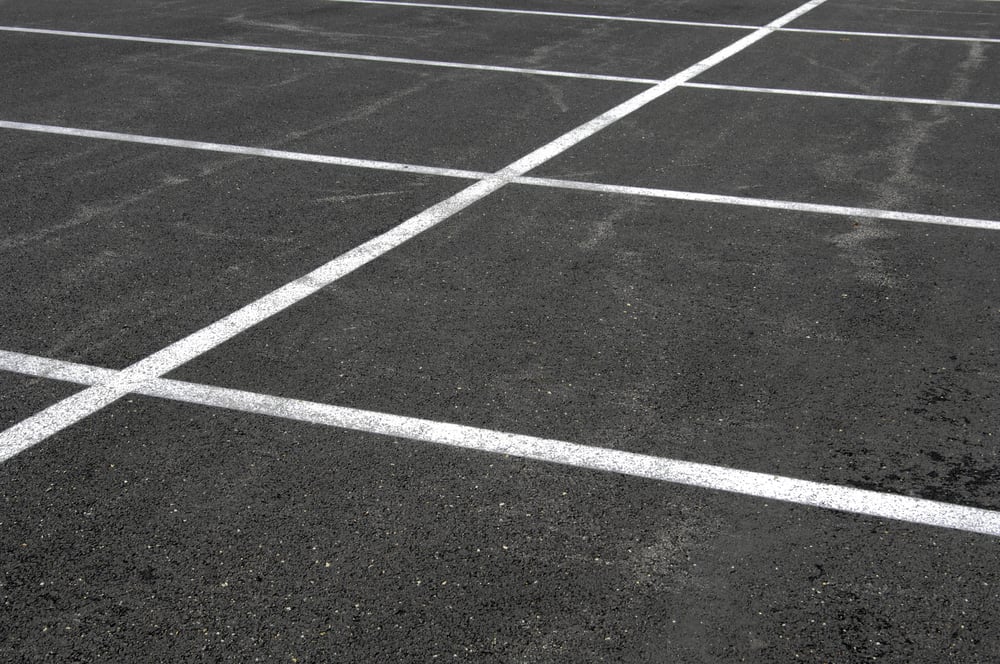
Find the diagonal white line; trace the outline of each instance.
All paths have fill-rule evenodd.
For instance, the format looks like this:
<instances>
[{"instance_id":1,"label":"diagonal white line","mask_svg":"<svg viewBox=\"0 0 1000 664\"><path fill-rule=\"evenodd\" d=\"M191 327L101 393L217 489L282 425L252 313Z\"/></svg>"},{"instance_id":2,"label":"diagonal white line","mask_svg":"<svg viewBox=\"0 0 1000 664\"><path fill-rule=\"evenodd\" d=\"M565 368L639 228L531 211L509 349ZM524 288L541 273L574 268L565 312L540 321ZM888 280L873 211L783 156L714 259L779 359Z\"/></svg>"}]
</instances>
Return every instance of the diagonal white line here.
<instances>
[{"instance_id":1,"label":"diagonal white line","mask_svg":"<svg viewBox=\"0 0 1000 664\"><path fill-rule=\"evenodd\" d=\"M865 515L1000 537L1000 512L771 474L641 454L556 440L408 417L154 377L136 388L137 394L238 411L495 454L507 455L591 470L595 470ZM93 386L109 380L118 372L106 369L0 350L0 370Z\"/></svg>"},{"instance_id":2,"label":"diagonal white line","mask_svg":"<svg viewBox=\"0 0 1000 664\"><path fill-rule=\"evenodd\" d=\"M753 30L759 30L761 26L665 19L643 18L607 15L545 11L491 7L394 1L388 0L326 0L331 2L372 5L397 6L418 9L435 9L492 13L542 16L569 19L583 19L622 22L728 29Z\"/></svg>"},{"instance_id":3,"label":"diagonal white line","mask_svg":"<svg viewBox=\"0 0 1000 664\"><path fill-rule=\"evenodd\" d=\"M117 41L194 47L216 49L314 57L410 65L544 76L652 85L659 83L659 79L641 78L539 69L465 63L350 53L215 42L109 34L7 26L0 26L0 32L21 33Z\"/></svg>"},{"instance_id":4,"label":"diagonal white line","mask_svg":"<svg viewBox=\"0 0 1000 664\"><path fill-rule=\"evenodd\" d=\"M919 98L832 92L734 85L688 82L683 87L712 90L796 96L896 103L939 106L961 107L988 110L1000 110L1000 104L996 103L977 102L954 100Z\"/></svg>"},{"instance_id":5,"label":"diagonal white line","mask_svg":"<svg viewBox=\"0 0 1000 664\"><path fill-rule=\"evenodd\" d=\"M85 418L128 393L137 391L143 383L166 373L291 306L421 233L437 225L543 163L751 45L821 4L826 0L810 1L670 78L644 91L532 152L490 176L475 183L380 235L332 260L300 278L267 294L220 320L129 366L107 382L87 388L0 432L0 462Z\"/></svg>"}]
</instances>

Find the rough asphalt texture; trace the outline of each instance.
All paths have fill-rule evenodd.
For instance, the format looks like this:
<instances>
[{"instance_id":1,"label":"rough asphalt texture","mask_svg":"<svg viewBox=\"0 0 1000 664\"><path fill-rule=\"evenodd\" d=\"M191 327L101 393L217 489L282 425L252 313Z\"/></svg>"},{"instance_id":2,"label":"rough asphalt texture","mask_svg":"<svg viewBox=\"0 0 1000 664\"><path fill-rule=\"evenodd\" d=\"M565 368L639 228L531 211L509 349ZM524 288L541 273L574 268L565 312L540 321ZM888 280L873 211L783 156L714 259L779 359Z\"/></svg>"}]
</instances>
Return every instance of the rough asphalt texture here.
<instances>
[{"instance_id":1,"label":"rough asphalt texture","mask_svg":"<svg viewBox=\"0 0 1000 664\"><path fill-rule=\"evenodd\" d=\"M986 537L142 397L127 397L0 466L0 661L269 662L391 661L550 662L994 662L1000 659L1000 540ZM510 185L335 284L170 374L185 380L947 501L1000 510L1000 291L997 232ZM0 130L1 349L122 369L457 192L466 181ZM480 170L495 170L642 90L629 84L0 33L0 119ZM999 219L1000 112L680 88L539 168L539 173L570 179ZM0 0L0 25L181 38L645 77L667 77L745 35L745 31L286 0L200 2ZM696 79L702 82L1000 103L1000 44L777 33ZM831 0L793 24L802 27L1000 38L1000 4L974 0L867 3ZM765 24L801 3L531 0L523 8L734 23ZM59 382L0 372L0 426L9 426L80 388Z\"/></svg>"}]
</instances>

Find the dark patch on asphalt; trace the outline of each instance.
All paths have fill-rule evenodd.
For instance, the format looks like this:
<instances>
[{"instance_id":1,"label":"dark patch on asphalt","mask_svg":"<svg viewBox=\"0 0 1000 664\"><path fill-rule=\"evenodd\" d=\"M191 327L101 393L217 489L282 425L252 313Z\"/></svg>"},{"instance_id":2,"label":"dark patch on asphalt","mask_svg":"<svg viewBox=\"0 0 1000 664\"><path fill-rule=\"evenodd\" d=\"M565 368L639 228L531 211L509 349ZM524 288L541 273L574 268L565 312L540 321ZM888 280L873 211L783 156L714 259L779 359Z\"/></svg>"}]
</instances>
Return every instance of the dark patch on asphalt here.
<instances>
[{"instance_id":1,"label":"dark patch on asphalt","mask_svg":"<svg viewBox=\"0 0 1000 664\"><path fill-rule=\"evenodd\" d=\"M991 219L997 219L1000 202L995 176L1000 170L1000 128L997 111L707 90L677 89L541 166L534 174L580 180L753 197Z\"/></svg>"},{"instance_id":2,"label":"dark patch on asphalt","mask_svg":"<svg viewBox=\"0 0 1000 664\"><path fill-rule=\"evenodd\" d=\"M1000 38L1000 9L995 2L980 0L926 0L916 3L905 0L891 0L872 3L861 0L829 0L791 24L792 28L816 28L873 32L972 37Z\"/></svg>"},{"instance_id":3,"label":"dark patch on asphalt","mask_svg":"<svg viewBox=\"0 0 1000 664\"><path fill-rule=\"evenodd\" d=\"M81 387L51 380L9 373L0 369L0 431L24 419L81 389Z\"/></svg>"},{"instance_id":4,"label":"dark patch on asphalt","mask_svg":"<svg viewBox=\"0 0 1000 664\"><path fill-rule=\"evenodd\" d=\"M943 652L960 661L985 661L998 650L998 540L616 476L154 400L136 399L117 404L0 467L4 507L0 535L2 656L22 662L61 660L155 662L191 659L305 661L424 661L435 657L463 661L845 661L875 658L935 663Z\"/></svg>"},{"instance_id":5,"label":"dark patch on asphalt","mask_svg":"<svg viewBox=\"0 0 1000 664\"><path fill-rule=\"evenodd\" d=\"M947 42L791 33L776 33L747 49L740 57L727 60L695 80L703 82L877 95L916 97L992 103L1000 103L1000 78L996 74L995 64L1000 56L1000 44L977 42Z\"/></svg>"},{"instance_id":6,"label":"dark patch on asphalt","mask_svg":"<svg viewBox=\"0 0 1000 664\"><path fill-rule=\"evenodd\" d=\"M496 170L637 93L635 85L573 79L563 79L277 55L85 40L66 40L53 47L53 38L34 35L8 34L0 51L6 59L0 78L12 94L0 98L0 119L245 145L477 170Z\"/></svg>"},{"instance_id":7,"label":"dark patch on asphalt","mask_svg":"<svg viewBox=\"0 0 1000 664\"><path fill-rule=\"evenodd\" d=\"M991 507L1000 507L996 432L1000 429L1000 368L995 330L1000 322L1000 282L994 269L997 234L979 231L512 187L486 200L433 231L171 374L181 379L449 422Z\"/></svg>"},{"instance_id":8,"label":"dark patch on asphalt","mask_svg":"<svg viewBox=\"0 0 1000 664\"><path fill-rule=\"evenodd\" d=\"M3 131L4 161L0 168L0 216L8 225L0 244L5 280L0 296L6 319L0 330L0 348L116 368L123 367L224 316L382 232L467 185L467 180L431 178L375 171Z\"/></svg>"}]
</instances>

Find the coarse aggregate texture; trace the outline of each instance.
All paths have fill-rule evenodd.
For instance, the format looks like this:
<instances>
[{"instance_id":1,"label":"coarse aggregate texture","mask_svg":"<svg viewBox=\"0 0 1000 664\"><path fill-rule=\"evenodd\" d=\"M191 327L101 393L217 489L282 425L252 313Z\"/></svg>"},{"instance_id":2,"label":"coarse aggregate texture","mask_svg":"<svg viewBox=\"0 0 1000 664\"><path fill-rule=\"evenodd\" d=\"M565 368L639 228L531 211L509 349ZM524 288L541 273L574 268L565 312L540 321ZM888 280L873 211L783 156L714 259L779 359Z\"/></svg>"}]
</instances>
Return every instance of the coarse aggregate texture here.
<instances>
[{"instance_id":1,"label":"coarse aggregate texture","mask_svg":"<svg viewBox=\"0 0 1000 664\"><path fill-rule=\"evenodd\" d=\"M1000 7L990 0L922 0L918 3L907 0L891 0L887 2L872 3L855 0L833 0L822 5L793 23L790 27L830 29L893 33L996 38L1000 38Z\"/></svg>"},{"instance_id":2,"label":"coarse aggregate texture","mask_svg":"<svg viewBox=\"0 0 1000 664\"><path fill-rule=\"evenodd\" d=\"M387 229L464 185L464 181L225 155L58 137L5 133L0 138L7 147L0 177L0 217L10 220L0 246L6 270L0 301L7 311L24 313L9 317L0 330L0 348L120 368L217 319L336 255Z\"/></svg>"},{"instance_id":3,"label":"coarse aggregate texture","mask_svg":"<svg viewBox=\"0 0 1000 664\"><path fill-rule=\"evenodd\" d=\"M0 467L3 483L2 655L26 662L51 660L211 661L421 661L437 657L469 661L780 661L807 660L984 661L997 649L997 539L885 522L499 457L487 457L366 435L139 398L122 402Z\"/></svg>"},{"instance_id":4,"label":"coarse aggregate texture","mask_svg":"<svg viewBox=\"0 0 1000 664\"><path fill-rule=\"evenodd\" d=\"M517 187L506 190L331 288L173 372L171 377L234 388L519 433L995 508L1000 507L997 443L1000 379L996 330L1000 320L1000 280L991 266L998 247L995 233L578 193Z\"/></svg>"},{"instance_id":5,"label":"coarse aggregate texture","mask_svg":"<svg viewBox=\"0 0 1000 664\"><path fill-rule=\"evenodd\" d=\"M942 42L855 36L807 34L787 32L773 35L748 49L742 57L724 63L707 72L696 81L761 87L801 89L861 94L1000 103L1000 77L996 76L996 63L1000 57L1000 44L985 42Z\"/></svg>"},{"instance_id":6,"label":"coarse aggregate texture","mask_svg":"<svg viewBox=\"0 0 1000 664\"><path fill-rule=\"evenodd\" d=\"M995 175L1000 171L1000 126L997 111L748 93L684 88L654 102L540 167L532 175L627 185L992 219L1000 204Z\"/></svg>"},{"instance_id":7,"label":"coarse aggregate texture","mask_svg":"<svg viewBox=\"0 0 1000 664\"><path fill-rule=\"evenodd\" d=\"M79 386L0 371L0 426L6 427L79 390Z\"/></svg>"},{"instance_id":8,"label":"coarse aggregate texture","mask_svg":"<svg viewBox=\"0 0 1000 664\"><path fill-rule=\"evenodd\" d=\"M183 47L59 38L57 49L48 48L54 37L11 33L3 37L5 64L0 80L16 94L0 98L0 116L8 120L169 137L460 168L494 170L636 93L633 85L568 79L538 79L515 75ZM442 99L457 99L464 103L442 103Z\"/></svg>"},{"instance_id":9,"label":"coarse aggregate texture","mask_svg":"<svg viewBox=\"0 0 1000 664\"><path fill-rule=\"evenodd\" d=\"M0 661L573 662L996 662L1000 651L1000 538L916 523L927 498L961 514L956 528L1000 511L1000 336L997 230L809 213L795 201L1000 221L998 112L993 110L677 87L565 151L551 141L643 91L640 83L218 48L238 44L665 80L754 30L318 0L0 0L0 26L209 41L201 47L0 30L0 360L0 415L0 452L18 448L9 431L39 441L0 464ZM1000 38L1000 3L972 0L825 1L787 28L939 35L947 40L772 31L691 82L999 103L997 44L975 38ZM798 0L528 0L499 7L762 26L802 5ZM512 184L500 176L474 181L545 145L552 160L528 174L790 201L784 210ZM372 250L360 267L264 320L227 316L318 267ZM629 453L741 478L731 493L630 476L643 461ZM868 500L851 513L820 509L810 484L786 502L765 498L768 486L795 478ZM537 436L531 458L505 456L501 431ZM424 231L399 244L381 235L416 216ZM214 144L130 144L121 132ZM75 137L13 122L119 132ZM259 322L230 339L219 320ZM237 146L299 152L251 156Z\"/></svg>"}]
</instances>

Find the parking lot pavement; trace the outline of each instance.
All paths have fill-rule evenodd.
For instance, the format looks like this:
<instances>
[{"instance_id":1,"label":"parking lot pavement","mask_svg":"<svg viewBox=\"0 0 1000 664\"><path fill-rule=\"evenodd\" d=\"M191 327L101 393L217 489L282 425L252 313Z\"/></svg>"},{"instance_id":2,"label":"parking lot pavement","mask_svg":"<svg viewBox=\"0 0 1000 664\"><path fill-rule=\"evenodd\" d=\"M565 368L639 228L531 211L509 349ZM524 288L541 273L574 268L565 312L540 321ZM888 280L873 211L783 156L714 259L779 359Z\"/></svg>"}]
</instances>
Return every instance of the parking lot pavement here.
<instances>
[{"instance_id":1,"label":"parking lot pavement","mask_svg":"<svg viewBox=\"0 0 1000 664\"><path fill-rule=\"evenodd\" d=\"M995 62L1000 52L1000 44L971 41L938 41L786 32L773 35L748 50L741 58L725 62L699 78L699 82L791 89L944 100L960 100L1000 104L1000 82L993 74L990 62Z\"/></svg>"},{"instance_id":2,"label":"parking lot pavement","mask_svg":"<svg viewBox=\"0 0 1000 664\"><path fill-rule=\"evenodd\" d=\"M0 425L9 426L79 390L77 386L44 379L29 377L4 371L0 376L0 392L4 397L0 405Z\"/></svg>"},{"instance_id":3,"label":"parking lot pavement","mask_svg":"<svg viewBox=\"0 0 1000 664\"><path fill-rule=\"evenodd\" d=\"M309 300L175 371L170 377L251 391L775 473L997 508L1000 504L994 489L997 376L995 327L1000 321L996 275L989 267L997 247L993 231L855 222L850 218L740 210L676 202L516 188L490 199Z\"/></svg>"},{"instance_id":4,"label":"parking lot pavement","mask_svg":"<svg viewBox=\"0 0 1000 664\"><path fill-rule=\"evenodd\" d=\"M634 86L611 82L564 79L525 82L523 76L248 53L57 38L59 49L47 49L54 37L16 34L5 36L5 84L22 93L4 98L0 111L5 119L43 124L291 150L459 168L494 170L634 94ZM39 62L37 52L46 53L58 62ZM441 104L441 99L463 99L463 104ZM425 129L428 118L435 118L430 129Z\"/></svg>"},{"instance_id":5,"label":"parking lot pavement","mask_svg":"<svg viewBox=\"0 0 1000 664\"><path fill-rule=\"evenodd\" d=\"M690 661L770 661L878 658L919 661L929 652L971 662L997 647L996 539L907 525L490 455L481 455L368 435L143 398L129 398L1 466L4 490L4 655L25 660L123 658L139 662L199 656L213 660L458 659L473 661L657 661L668 655Z\"/></svg>"},{"instance_id":6,"label":"parking lot pavement","mask_svg":"<svg viewBox=\"0 0 1000 664\"><path fill-rule=\"evenodd\" d=\"M850 0L835 0L824 4L800 19L793 27L800 28L815 28L908 34L995 38L1000 37L1000 11L993 2L979 0L922 0L918 3L895 0L874 5Z\"/></svg>"},{"instance_id":7,"label":"parking lot pavement","mask_svg":"<svg viewBox=\"0 0 1000 664\"><path fill-rule=\"evenodd\" d=\"M1000 535L998 429L1000 286L995 267L1000 217L996 63L1000 32L995 2L775 1L761 3L538 0L506 7L464 2L79 2L0 0L0 167L0 303L5 313L0 331L0 659L15 661L426 661L987 662L996 658Z\"/></svg>"},{"instance_id":8,"label":"parking lot pavement","mask_svg":"<svg viewBox=\"0 0 1000 664\"><path fill-rule=\"evenodd\" d=\"M534 172L540 176L692 191L984 218L992 218L997 203L993 175L1000 170L1000 157L990 148L998 139L995 111L874 103L862 101L681 89L637 112L619 124L566 152ZM665 130L683 124L684 132Z\"/></svg>"},{"instance_id":9,"label":"parking lot pavement","mask_svg":"<svg viewBox=\"0 0 1000 664\"><path fill-rule=\"evenodd\" d=\"M1 182L0 208L11 223L2 242L7 272L2 297L5 310L24 314L7 319L0 334L3 349L123 367L164 346L185 333L212 322L251 299L299 276L304 266L321 263L330 255L344 252L460 187L463 181L388 173L373 173L279 160L264 160L69 138L16 133L5 135L6 154L20 156L18 174Z\"/></svg>"}]
</instances>

